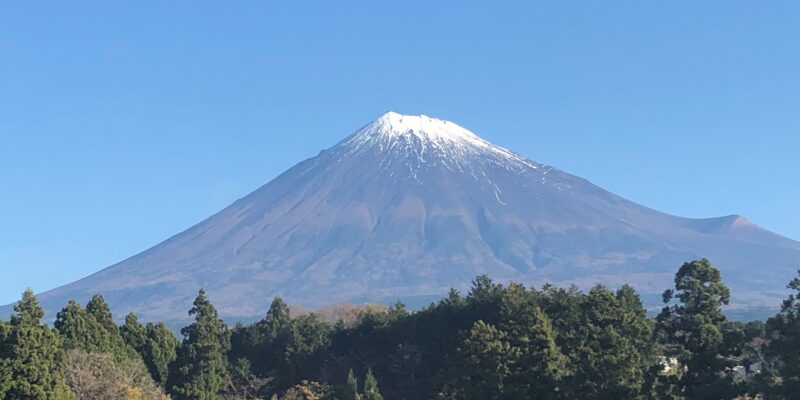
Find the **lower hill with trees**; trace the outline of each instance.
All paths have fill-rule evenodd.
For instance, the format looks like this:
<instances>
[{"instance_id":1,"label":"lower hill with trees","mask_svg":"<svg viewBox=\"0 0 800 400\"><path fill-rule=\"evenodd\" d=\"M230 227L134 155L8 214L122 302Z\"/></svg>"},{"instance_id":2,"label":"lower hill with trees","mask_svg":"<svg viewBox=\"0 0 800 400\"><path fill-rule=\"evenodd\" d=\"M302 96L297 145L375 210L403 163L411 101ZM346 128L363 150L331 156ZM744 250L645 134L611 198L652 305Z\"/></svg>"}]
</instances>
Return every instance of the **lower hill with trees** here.
<instances>
[{"instance_id":1,"label":"lower hill with trees","mask_svg":"<svg viewBox=\"0 0 800 400\"><path fill-rule=\"evenodd\" d=\"M675 286L664 293L664 309L654 318L649 319L635 290L627 285L614 290L599 285L586 292L546 285L537 289L513 283L503 286L484 276L477 277L466 295L452 289L448 296L419 311L409 312L401 302L387 308L362 308L350 318L330 322L314 313L292 317L288 305L276 297L262 320L250 325L227 326L202 289L188 312L195 321L180 331L181 340L163 323L141 323L134 314L126 316L124 325L117 325L104 298L98 294L84 306L70 301L58 314L52 328L42 321L44 314L31 290L24 293L9 321L0 321L0 398L19 400L109 400L158 399L192 400L239 399L440 400L697 399L796 399L800 390L800 277L788 283L792 292L774 318L746 323L728 321L722 311L731 298L719 272L707 259L684 263L675 275Z\"/></svg>"}]
</instances>

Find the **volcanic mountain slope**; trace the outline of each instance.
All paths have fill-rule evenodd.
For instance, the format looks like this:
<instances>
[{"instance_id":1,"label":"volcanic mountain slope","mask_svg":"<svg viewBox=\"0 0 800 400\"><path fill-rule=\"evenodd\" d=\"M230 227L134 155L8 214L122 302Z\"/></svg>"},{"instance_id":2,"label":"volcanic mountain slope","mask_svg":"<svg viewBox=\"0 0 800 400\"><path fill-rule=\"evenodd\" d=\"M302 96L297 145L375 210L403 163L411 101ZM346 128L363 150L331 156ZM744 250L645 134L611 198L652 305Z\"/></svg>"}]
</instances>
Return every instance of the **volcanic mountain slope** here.
<instances>
[{"instance_id":1,"label":"volcanic mountain slope","mask_svg":"<svg viewBox=\"0 0 800 400\"><path fill-rule=\"evenodd\" d=\"M224 317L233 320L261 317L273 296L282 295L291 303L312 308L344 301L382 301L444 294L449 287L463 288L477 275L486 273L498 280L514 280L530 284L631 284L651 298L669 287L676 268L686 260L708 256L723 272L724 279L733 289L734 301L749 306L776 306L784 295L782 290L800 264L800 243L758 228L740 216L690 220L657 212L614 195L578 177L538 163L487 142L454 123L423 116L407 116L389 112L331 148L299 164L212 217L150 249L84 279L40 295L51 316L70 299L86 300L94 293L103 293L119 317L132 310L146 319L182 320L197 290L204 286Z\"/></svg>"}]
</instances>

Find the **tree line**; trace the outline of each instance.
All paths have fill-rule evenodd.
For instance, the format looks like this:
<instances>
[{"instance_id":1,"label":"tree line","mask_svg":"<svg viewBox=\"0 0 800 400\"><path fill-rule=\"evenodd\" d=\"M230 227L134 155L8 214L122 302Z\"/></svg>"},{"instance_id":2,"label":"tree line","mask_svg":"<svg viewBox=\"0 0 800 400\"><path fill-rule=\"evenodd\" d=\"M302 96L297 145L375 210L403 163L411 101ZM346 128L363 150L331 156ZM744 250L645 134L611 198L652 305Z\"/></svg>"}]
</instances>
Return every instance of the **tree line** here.
<instances>
[{"instance_id":1,"label":"tree line","mask_svg":"<svg viewBox=\"0 0 800 400\"><path fill-rule=\"evenodd\" d=\"M737 322L727 320L722 309L730 302L730 293L717 269L704 259L683 264L676 273L673 288L664 292L664 307L655 318L649 318L636 291L628 285L615 290L599 285L586 292L548 285L538 289L513 283L502 285L479 275L466 295L452 289L446 298L412 313L400 302L384 309L363 309L355 319L330 322L314 313L293 317L286 302L276 297L262 320L250 325L227 326L202 289L189 312L195 321L180 331L181 340L163 323L142 323L132 313L118 326L102 296L96 295L84 306L71 300L58 314L51 328L42 321L44 314L31 290L24 293L9 321L0 321L0 399L28 400L160 399L193 400L240 399L440 400L695 399L795 399L800 391L800 277L788 283L792 293L783 303L779 312L767 321Z\"/></svg>"}]
</instances>

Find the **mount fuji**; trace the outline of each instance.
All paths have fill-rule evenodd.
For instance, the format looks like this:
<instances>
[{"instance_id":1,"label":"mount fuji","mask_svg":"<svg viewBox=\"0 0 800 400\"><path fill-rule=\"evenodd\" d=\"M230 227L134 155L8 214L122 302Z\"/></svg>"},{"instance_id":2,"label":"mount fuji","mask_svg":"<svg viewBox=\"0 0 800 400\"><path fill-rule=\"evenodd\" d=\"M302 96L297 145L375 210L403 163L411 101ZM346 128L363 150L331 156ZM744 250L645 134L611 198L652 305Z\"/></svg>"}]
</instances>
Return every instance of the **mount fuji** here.
<instances>
[{"instance_id":1,"label":"mount fuji","mask_svg":"<svg viewBox=\"0 0 800 400\"><path fill-rule=\"evenodd\" d=\"M74 283L40 294L40 299L51 316L71 298L84 302L94 293L103 293L118 317L133 310L146 320L182 321L198 289L204 287L225 319L248 320L262 316L273 296L280 295L293 304L311 308L347 301L357 302L426 299L445 294L450 287L465 288L475 276L484 273L499 281L512 280L532 285L546 283L584 287L599 283L615 286L630 282L652 306L662 291L670 286L674 273L683 261L707 256L720 270L733 292L734 307L776 307L784 296L784 287L800 265L800 243L765 230L736 215L705 219L690 219L665 214L626 200L582 179L494 145L454 123L425 116L410 116L388 112L331 148L299 164L218 213L150 249Z\"/></svg>"}]
</instances>

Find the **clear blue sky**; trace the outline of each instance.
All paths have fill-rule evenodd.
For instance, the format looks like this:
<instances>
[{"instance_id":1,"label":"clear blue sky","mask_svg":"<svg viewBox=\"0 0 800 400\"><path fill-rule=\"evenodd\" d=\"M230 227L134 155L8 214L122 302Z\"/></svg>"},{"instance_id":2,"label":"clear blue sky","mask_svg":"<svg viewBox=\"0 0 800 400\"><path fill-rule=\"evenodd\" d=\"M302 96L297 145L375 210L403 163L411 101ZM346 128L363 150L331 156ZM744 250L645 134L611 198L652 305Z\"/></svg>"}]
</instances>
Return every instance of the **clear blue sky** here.
<instances>
[{"instance_id":1,"label":"clear blue sky","mask_svg":"<svg viewBox=\"0 0 800 400\"><path fill-rule=\"evenodd\" d=\"M207 217L302 160L331 145L386 110L452 119L491 141L583 177L641 204L682 216L701 217L742 214L763 227L800 240L800 1L490 1L248 1L214 2L194 1L156 1L0 2L0 303L12 302L26 286L41 291L75 280L145 249Z\"/></svg>"}]
</instances>

